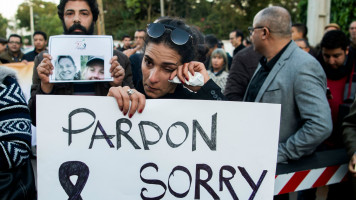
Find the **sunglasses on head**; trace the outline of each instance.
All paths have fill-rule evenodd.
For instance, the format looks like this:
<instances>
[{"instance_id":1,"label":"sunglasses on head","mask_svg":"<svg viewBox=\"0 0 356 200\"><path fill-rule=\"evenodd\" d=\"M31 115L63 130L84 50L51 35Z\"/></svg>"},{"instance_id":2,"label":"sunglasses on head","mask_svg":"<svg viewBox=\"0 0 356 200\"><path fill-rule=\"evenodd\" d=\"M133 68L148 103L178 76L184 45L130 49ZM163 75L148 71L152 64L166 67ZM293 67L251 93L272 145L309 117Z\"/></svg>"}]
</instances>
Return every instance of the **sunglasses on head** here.
<instances>
[{"instance_id":1,"label":"sunglasses on head","mask_svg":"<svg viewBox=\"0 0 356 200\"><path fill-rule=\"evenodd\" d=\"M150 37L154 38L158 38L162 36L166 30L171 30L171 34L170 34L172 42L177 45L183 45L187 43L192 36L189 33L182 29L172 26L159 23L152 23L148 25L147 29L147 33Z\"/></svg>"}]
</instances>

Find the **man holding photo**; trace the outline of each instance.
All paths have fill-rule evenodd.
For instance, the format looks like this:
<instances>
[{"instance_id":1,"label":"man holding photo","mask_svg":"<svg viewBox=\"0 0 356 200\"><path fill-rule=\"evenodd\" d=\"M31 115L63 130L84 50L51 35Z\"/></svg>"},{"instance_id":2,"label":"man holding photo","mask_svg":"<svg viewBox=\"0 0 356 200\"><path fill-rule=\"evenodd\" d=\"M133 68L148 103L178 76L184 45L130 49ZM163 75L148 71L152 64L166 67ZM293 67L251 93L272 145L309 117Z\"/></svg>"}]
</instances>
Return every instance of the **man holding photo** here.
<instances>
[{"instance_id":1,"label":"man holding photo","mask_svg":"<svg viewBox=\"0 0 356 200\"><path fill-rule=\"evenodd\" d=\"M36 94L73 95L85 95L106 96L110 87L113 86L126 86L133 87L131 67L128 58L121 52L114 50L114 55L110 62L111 66L110 69L111 76L113 77L113 82L101 82L79 83L50 83L49 78L53 73L54 67L51 62L52 57L46 51L39 54L35 59L33 78L31 89L31 98L29 102L29 106L31 114L32 122L36 126ZM63 24L64 34L70 35L74 34L81 35L93 35L95 22L98 18L99 10L96 0L61 0L58 6L58 14Z\"/></svg>"}]
</instances>

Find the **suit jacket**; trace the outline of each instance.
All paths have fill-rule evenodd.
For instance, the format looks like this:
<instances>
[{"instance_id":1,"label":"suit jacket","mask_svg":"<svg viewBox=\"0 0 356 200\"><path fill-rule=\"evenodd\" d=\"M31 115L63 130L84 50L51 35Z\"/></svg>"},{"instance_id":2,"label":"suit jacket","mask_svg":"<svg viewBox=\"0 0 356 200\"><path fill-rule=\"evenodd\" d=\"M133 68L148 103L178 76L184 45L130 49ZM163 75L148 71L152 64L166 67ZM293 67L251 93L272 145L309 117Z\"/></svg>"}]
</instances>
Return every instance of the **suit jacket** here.
<instances>
[{"instance_id":1,"label":"suit jacket","mask_svg":"<svg viewBox=\"0 0 356 200\"><path fill-rule=\"evenodd\" d=\"M356 151L356 98L355 100L351 107L350 112L344 119L343 121L344 121L342 125L342 132L345 146L349 156L351 157Z\"/></svg>"},{"instance_id":2,"label":"suit jacket","mask_svg":"<svg viewBox=\"0 0 356 200\"><path fill-rule=\"evenodd\" d=\"M250 80L254 73L259 63L259 59L263 56L253 50L253 46L249 46L240 51L234 56L225 89L224 94L228 100L235 101L242 101L246 90Z\"/></svg>"},{"instance_id":3,"label":"suit jacket","mask_svg":"<svg viewBox=\"0 0 356 200\"><path fill-rule=\"evenodd\" d=\"M320 144L331 134L332 128L332 123L329 105L326 96L326 76L321 66L316 59L302 50L292 41L274 66L261 87L254 102L273 103L281 104L281 115L278 154L277 163L284 162L290 159L296 160L305 155L311 154L316 148ZM255 73L259 71L261 67L260 63Z\"/></svg>"}]
</instances>

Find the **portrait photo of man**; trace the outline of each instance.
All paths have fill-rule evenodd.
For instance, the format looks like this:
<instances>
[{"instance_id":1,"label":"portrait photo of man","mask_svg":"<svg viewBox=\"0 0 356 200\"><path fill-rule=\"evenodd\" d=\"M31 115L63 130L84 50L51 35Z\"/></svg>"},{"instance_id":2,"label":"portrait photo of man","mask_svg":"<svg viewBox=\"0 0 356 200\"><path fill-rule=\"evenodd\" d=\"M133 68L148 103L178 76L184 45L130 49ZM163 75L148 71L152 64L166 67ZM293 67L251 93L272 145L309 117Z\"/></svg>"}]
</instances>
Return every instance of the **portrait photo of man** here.
<instances>
[{"instance_id":1,"label":"portrait photo of man","mask_svg":"<svg viewBox=\"0 0 356 200\"><path fill-rule=\"evenodd\" d=\"M72 57L68 55L59 55L56 61L55 68L55 80L64 81L79 80L80 78L78 74L77 73L77 68L74 61Z\"/></svg>"},{"instance_id":2,"label":"portrait photo of man","mask_svg":"<svg viewBox=\"0 0 356 200\"><path fill-rule=\"evenodd\" d=\"M82 64L82 80L104 80L105 76L104 69L104 60L103 56L82 56L81 60ZM87 60L86 62L84 61Z\"/></svg>"}]
</instances>

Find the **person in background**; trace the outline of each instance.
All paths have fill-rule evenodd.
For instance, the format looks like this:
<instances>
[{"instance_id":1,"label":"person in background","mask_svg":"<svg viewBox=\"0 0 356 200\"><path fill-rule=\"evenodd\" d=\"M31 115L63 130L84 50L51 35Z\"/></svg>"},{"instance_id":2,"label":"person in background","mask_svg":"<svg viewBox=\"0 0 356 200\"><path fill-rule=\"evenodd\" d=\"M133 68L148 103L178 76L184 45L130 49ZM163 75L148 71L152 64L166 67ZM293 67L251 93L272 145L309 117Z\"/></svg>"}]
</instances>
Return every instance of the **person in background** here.
<instances>
[{"instance_id":1,"label":"person in background","mask_svg":"<svg viewBox=\"0 0 356 200\"><path fill-rule=\"evenodd\" d=\"M244 97L244 101L249 102L274 103L281 104L281 114L277 161L277 163L288 163L289 160L297 160L303 156L310 155L316 150L317 146L330 136L332 129L332 122L329 107L326 96L326 77L324 72L318 61L309 54L300 49L292 39L291 28L291 17L288 11L284 8L276 6L272 6L264 9L257 13L253 21L253 27L249 27L252 42L255 50L263 55L259 65L249 84ZM275 196L275 200L288 199L288 194Z\"/></svg>"},{"instance_id":2,"label":"person in background","mask_svg":"<svg viewBox=\"0 0 356 200\"><path fill-rule=\"evenodd\" d=\"M218 44L218 48L220 48L224 50L227 56L228 62L228 70L230 70L232 62L232 58L230 54L227 52L226 51L224 45L224 43L220 40Z\"/></svg>"},{"instance_id":3,"label":"person in background","mask_svg":"<svg viewBox=\"0 0 356 200\"><path fill-rule=\"evenodd\" d=\"M246 90L249 83L255 71L262 56L261 54L255 51L253 45L245 48L239 52L235 55L232 61L231 69L229 70L229 74L226 85L225 89L224 94L228 100L233 101L242 101Z\"/></svg>"},{"instance_id":4,"label":"person in background","mask_svg":"<svg viewBox=\"0 0 356 200\"><path fill-rule=\"evenodd\" d=\"M141 65L143 59L143 55L144 39L146 36L146 31L142 29L138 29L135 33L135 47L132 49L130 49L123 52L128 56L131 63L132 75L133 75L132 79L133 81L133 83L136 87L136 84L142 80L142 76Z\"/></svg>"},{"instance_id":5,"label":"person in background","mask_svg":"<svg viewBox=\"0 0 356 200\"><path fill-rule=\"evenodd\" d=\"M8 48L2 53L0 55L1 62L6 63L8 63L21 62L24 55L21 50L22 44L22 38L20 35L16 34L11 34L8 39Z\"/></svg>"},{"instance_id":6,"label":"person in background","mask_svg":"<svg viewBox=\"0 0 356 200\"><path fill-rule=\"evenodd\" d=\"M307 39L307 34L308 30L307 28L304 24L298 23L296 23L292 25L292 30L291 28L292 36L292 40L303 39Z\"/></svg>"},{"instance_id":7,"label":"person in background","mask_svg":"<svg viewBox=\"0 0 356 200\"><path fill-rule=\"evenodd\" d=\"M251 46L252 44L251 40L249 36L248 36L244 38L243 43L244 46L247 47Z\"/></svg>"},{"instance_id":8,"label":"person in background","mask_svg":"<svg viewBox=\"0 0 356 200\"><path fill-rule=\"evenodd\" d=\"M135 31L134 38L134 47L130 49L128 49L122 52L128 57L130 57L136 53L138 54L142 54L143 50L144 40L146 34L145 30L141 29L139 29Z\"/></svg>"},{"instance_id":9,"label":"person in background","mask_svg":"<svg viewBox=\"0 0 356 200\"><path fill-rule=\"evenodd\" d=\"M131 37L128 35L124 35L122 38L122 43L123 43L122 47L118 48L118 50L122 52L128 49L131 49Z\"/></svg>"},{"instance_id":10,"label":"person in background","mask_svg":"<svg viewBox=\"0 0 356 200\"><path fill-rule=\"evenodd\" d=\"M218 100L223 100L224 96L222 95L220 87L210 78L203 63L195 61L198 56L196 48L197 48L198 37L192 29L181 20L167 17L150 24L147 29L147 35L145 41L145 46L144 59L142 63L142 75L143 79L136 85L136 90L129 87L111 87L108 95L115 97L119 107L125 115L128 113L131 119L135 112L142 113L145 106L146 98L155 99L195 99ZM203 76L203 86L193 86L185 84L189 79L188 70L193 76L197 71ZM170 82L176 75L181 83L176 83Z\"/></svg>"},{"instance_id":11,"label":"person in background","mask_svg":"<svg viewBox=\"0 0 356 200\"><path fill-rule=\"evenodd\" d=\"M334 23L329 23L331 24L327 24L324 28L324 36L328 31L335 30L340 30L340 26L338 24ZM317 59L320 60L322 59L321 50L320 43L318 43L314 48L313 50L314 54L315 56L316 54Z\"/></svg>"},{"instance_id":12,"label":"person in background","mask_svg":"<svg viewBox=\"0 0 356 200\"><path fill-rule=\"evenodd\" d=\"M350 24L349 28L350 38L351 43L350 46L350 50L354 52L356 52L356 21L354 21Z\"/></svg>"},{"instance_id":13,"label":"person in background","mask_svg":"<svg viewBox=\"0 0 356 200\"><path fill-rule=\"evenodd\" d=\"M45 32L39 31L37 31L33 33L34 45L35 46L34 50L29 52L24 55L23 60L30 61L28 62L34 61L35 57L41 52L45 50L47 45L47 35Z\"/></svg>"},{"instance_id":14,"label":"person in background","mask_svg":"<svg viewBox=\"0 0 356 200\"><path fill-rule=\"evenodd\" d=\"M324 34L321 43L321 48L322 60L319 60L326 74L327 80L328 94L327 94L329 105L330 105L333 123L333 131L331 137L326 140L325 144L330 148L342 147L342 139L340 129L342 120L348 113L349 109L343 108L348 102L351 106L356 93L355 59L349 50L349 41L346 35L341 31L335 29Z\"/></svg>"},{"instance_id":15,"label":"person in background","mask_svg":"<svg viewBox=\"0 0 356 200\"><path fill-rule=\"evenodd\" d=\"M229 73L228 72L228 61L226 53L224 49L218 48L214 50L211 55L211 60L208 72L209 77L221 88L221 92L223 93L225 89L225 87Z\"/></svg>"},{"instance_id":16,"label":"person in background","mask_svg":"<svg viewBox=\"0 0 356 200\"><path fill-rule=\"evenodd\" d=\"M329 31L334 30L340 30L340 26L338 24L334 23L329 23L331 24L327 24L324 28L324 34Z\"/></svg>"},{"instance_id":17,"label":"person in background","mask_svg":"<svg viewBox=\"0 0 356 200\"><path fill-rule=\"evenodd\" d=\"M218 48L219 41L217 37L216 36L212 34L209 34L204 37L205 38L204 41L205 39L205 44L209 49L209 50L206 55L206 59L204 63L206 67L212 66L210 64L211 59L211 55L213 51L217 48Z\"/></svg>"},{"instance_id":18,"label":"person in background","mask_svg":"<svg viewBox=\"0 0 356 200\"><path fill-rule=\"evenodd\" d=\"M6 50L7 40L4 38L0 37L0 54Z\"/></svg>"},{"instance_id":19,"label":"person in background","mask_svg":"<svg viewBox=\"0 0 356 200\"><path fill-rule=\"evenodd\" d=\"M279 141L277 163L285 163L289 160L297 160L301 157L313 153L317 146L323 142L330 134L332 129L332 124L329 106L326 97L326 77L324 72L317 60L299 48L292 39L291 34L291 18L289 12L284 8L276 6L272 6L264 9L257 13L253 21L253 27L248 28L251 34L251 39L255 50L263 55L256 71L249 84L244 97L244 101L249 102L274 103L281 104L281 115Z\"/></svg>"},{"instance_id":20,"label":"person in background","mask_svg":"<svg viewBox=\"0 0 356 200\"><path fill-rule=\"evenodd\" d=\"M348 171L350 172L351 176L351 190L352 196L349 196L350 199L356 199L356 101L354 101L351 107L350 112L344 119L342 125L342 131L343 141L349 157L350 159L348 165Z\"/></svg>"},{"instance_id":21,"label":"person in background","mask_svg":"<svg viewBox=\"0 0 356 200\"><path fill-rule=\"evenodd\" d=\"M7 47L7 40L4 38L0 37L0 54L4 52L5 52L5 51ZM1 56L0 58L0 64L2 64L2 63L7 61L2 59L1 60Z\"/></svg>"},{"instance_id":22,"label":"person in background","mask_svg":"<svg viewBox=\"0 0 356 200\"><path fill-rule=\"evenodd\" d=\"M237 53L245 47L242 43L244 38L243 32L238 29L235 30L231 32L230 32L229 36L230 42L234 48L235 48L233 52L233 56L232 56L233 58L236 54Z\"/></svg>"},{"instance_id":23,"label":"person in background","mask_svg":"<svg viewBox=\"0 0 356 200\"><path fill-rule=\"evenodd\" d=\"M298 40L294 40L294 41L300 48L314 57L317 57L312 50L309 44L308 40L304 39L296 39Z\"/></svg>"}]
</instances>

